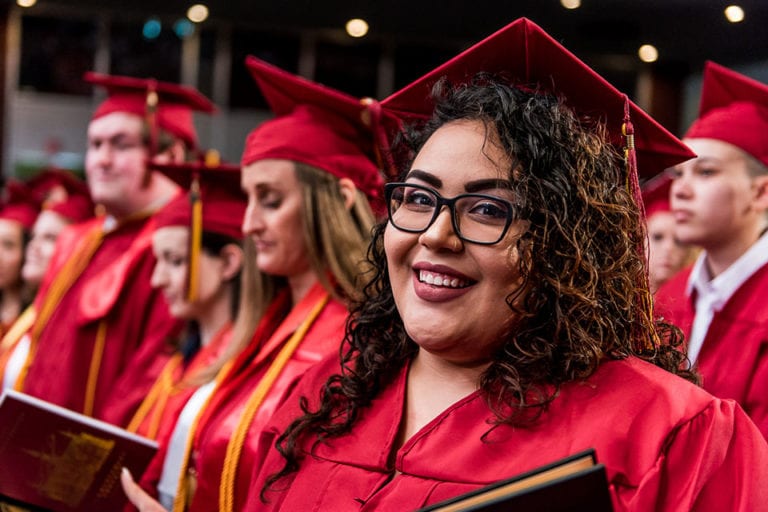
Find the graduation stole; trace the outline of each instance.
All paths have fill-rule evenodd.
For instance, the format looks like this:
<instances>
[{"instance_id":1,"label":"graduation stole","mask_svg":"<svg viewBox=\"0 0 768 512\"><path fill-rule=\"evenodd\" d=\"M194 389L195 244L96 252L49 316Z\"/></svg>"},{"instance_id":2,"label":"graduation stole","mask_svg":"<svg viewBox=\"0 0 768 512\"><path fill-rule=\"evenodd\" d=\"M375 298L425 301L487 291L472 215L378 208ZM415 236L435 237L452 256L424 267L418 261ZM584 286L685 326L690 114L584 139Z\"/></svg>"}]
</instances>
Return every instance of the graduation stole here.
<instances>
[{"instance_id":1,"label":"graduation stole","mask_svg":"<svg viewBox=\"0 0 768 512\"><path fill-rule=\"evenodd\" d=\"M329 295L325 294L313 307L309 314L282 348L253 392L246 403L242 416L227 446L220 485L219 500L219 512L234 512L234 495L238 464L250 426L259 408L284 368L329 300Z\"/></svg>"}]
</instances>

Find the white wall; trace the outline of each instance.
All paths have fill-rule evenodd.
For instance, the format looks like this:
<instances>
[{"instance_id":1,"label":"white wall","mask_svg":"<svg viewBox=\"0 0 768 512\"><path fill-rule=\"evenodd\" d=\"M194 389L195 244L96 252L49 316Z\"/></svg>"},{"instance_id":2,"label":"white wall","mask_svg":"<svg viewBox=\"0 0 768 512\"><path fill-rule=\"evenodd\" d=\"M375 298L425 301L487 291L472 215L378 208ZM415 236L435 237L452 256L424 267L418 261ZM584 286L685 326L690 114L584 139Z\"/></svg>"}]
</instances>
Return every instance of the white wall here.
<instances>
[{"instance_id":1,"label":"white wall","mask_svg":"<svg viewBox=\"0 0 768 512\"><path fill-rule=\"evenodd\" d=\"M85 148L87 126L95 104L92 98L24 92L19 92L11 96L7 109L3 171L6 176L12 175L17 162L24 161L41 165L57 164L63 167L82 168L82 161ZM220 111L213 116L196 115L195 120L202 147L218 149L225 161L238 162L242 153L243 144L249 131L270 116L269 112L253 110L237 110L233 111ZM53 162L47 161L46 148L51 140L57 140L60 146L60 153Z\"/></svg>"},{"instance_id":2,"label":"white wall","mask_svg":"<svg viewBox=\"0 0 768 512\"><path fill-rule=\"evenodd\" d=\"M16 162L23 160L33 163L38 162L42 165L55 162L46 162L46 148L52 140L57 140L62 153L68 157L65 162L57 162L63 165L67 163L82 167L82 154L85 147L85 136L87 124L92 110L91 98L20 92L11 96L11 102L6 105L7 111L5 131L6 135L4 152L3 171L5 175L12 175Z\"/></svg>"}]
</instances>

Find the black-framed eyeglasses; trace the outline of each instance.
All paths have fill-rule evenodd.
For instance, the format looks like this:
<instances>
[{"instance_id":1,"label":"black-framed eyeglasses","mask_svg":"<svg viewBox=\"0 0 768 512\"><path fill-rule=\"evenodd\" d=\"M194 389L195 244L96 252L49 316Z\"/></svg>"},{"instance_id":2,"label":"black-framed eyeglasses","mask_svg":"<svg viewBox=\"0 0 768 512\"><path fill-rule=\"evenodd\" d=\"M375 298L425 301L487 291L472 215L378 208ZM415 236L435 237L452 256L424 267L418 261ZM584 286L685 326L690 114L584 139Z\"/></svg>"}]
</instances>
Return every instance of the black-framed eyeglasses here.
<instances>
[{"instance_id":1,"label":"black-framed eyeglasses","mask_svg":"<svg viewBox=\"0 0 768 512\"><path fill-rule=\"evenodd\" d=\"M461 194L451 198L445 198L436 191L428 187L406 183L390 183L385 185L385 195L389 220L392 225L399 230L412 233L423 233L431 226L442 210L443 206L448 206L454 231L461 240L477 244L488 245L496 244L504 238L511 223L516 217L515 205L508 200L485 194Z\"/></svg>"}]
</instances>

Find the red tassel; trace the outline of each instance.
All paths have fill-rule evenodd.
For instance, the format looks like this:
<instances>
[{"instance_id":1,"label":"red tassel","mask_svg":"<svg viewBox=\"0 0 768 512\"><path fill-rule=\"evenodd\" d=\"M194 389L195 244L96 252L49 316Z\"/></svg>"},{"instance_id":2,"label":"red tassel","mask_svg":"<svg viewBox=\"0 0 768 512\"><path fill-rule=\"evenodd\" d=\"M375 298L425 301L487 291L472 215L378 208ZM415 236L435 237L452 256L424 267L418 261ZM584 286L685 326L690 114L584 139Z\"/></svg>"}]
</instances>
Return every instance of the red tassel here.
<instances>
[{"instance_id":1,"label":"red tassel","mask_svg":"<svg viewBox=\"0 0 768 512\"><path fill-rule=\"evenodd\" d=\"M638 207L640 215L645 216L643 200L639 182L634 135L634 129L630 115L630 101L624 94L624 115L622 127L622 134L624 138L624 154L626 170L626 186ZM639 283L639 289L638 305L644 309L649 318L653 320L653 304L650 292L648 266L646 261L645 269L641 278L644 282ZM654 329L651 333L643 332L635 333L637 344L636 350L640 353L655 351L660 342ZM637 250L645 259L645 235L638 242Z\"/></svg>"}]
</instances>

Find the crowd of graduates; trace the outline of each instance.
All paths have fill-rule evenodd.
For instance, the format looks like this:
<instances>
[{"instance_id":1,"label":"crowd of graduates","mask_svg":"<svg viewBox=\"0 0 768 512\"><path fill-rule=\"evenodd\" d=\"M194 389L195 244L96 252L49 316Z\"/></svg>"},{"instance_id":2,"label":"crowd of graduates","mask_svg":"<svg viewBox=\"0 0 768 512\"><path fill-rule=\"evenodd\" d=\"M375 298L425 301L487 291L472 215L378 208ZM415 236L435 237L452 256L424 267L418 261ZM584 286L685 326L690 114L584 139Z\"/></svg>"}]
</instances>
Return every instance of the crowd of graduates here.
<instances>
[{"instance_id":1,"label":"crowd of graduates","mask_svg":"<svg viewBox=\"0 0 768 512\"><path fill-rule=\"evenodd\" d=\"M47 169L26 182L7 180L0 210L0 372L3 388L12 388L159 441L160 450L143 474L122 473L121 482L132 508L143 511L344 510L404 511L418 509L593 447L606 472L614 510L768 510L768 303L762 299L768 266L768 86L710 62L705 67L700 116L680 141L532 22L521 18L382 101L358 98L299 77L250 56L245 63L274 116L247 135L240 163L224 163L197 141L192 112L214 112L214 105L193 88L141 78L88 74L85 79L108 92L88 125L84 183L63 170Z\"/></svg>"}]
</instances>

